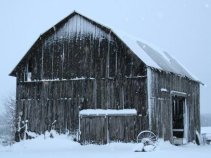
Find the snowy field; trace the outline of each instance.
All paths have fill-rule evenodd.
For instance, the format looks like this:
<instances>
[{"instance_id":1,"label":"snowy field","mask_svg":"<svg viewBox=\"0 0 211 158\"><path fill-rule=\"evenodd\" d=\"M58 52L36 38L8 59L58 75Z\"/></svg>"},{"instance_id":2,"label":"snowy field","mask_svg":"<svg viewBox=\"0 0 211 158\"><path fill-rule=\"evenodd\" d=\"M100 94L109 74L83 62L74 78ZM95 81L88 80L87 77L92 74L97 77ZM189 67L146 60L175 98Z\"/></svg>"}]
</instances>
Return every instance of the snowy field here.
<instances>
[{"instance_id":1,"label":"snowy field","mask_svg":"<svg viewBox=\"0 0 211 158\"><path fill-rule=\"evenodd\" d=\"M73 157L76 158L80 157L93 158L113 158L111 157L119 158L117 157L124 158L152 158L156 157L167 158L171 157L172 158L207 158L211 157L211 145L204 145L198 146L194 144L189 144L181 146L176 146L172 145L168 142L159 141L159 144L155 151L149 152L133 152L137 148L137 144L133 143L113 143L106 145L86 145L82 146L78 143L72 141L71 138L65 135L57 136L53 139L49 138L44 139L44 136L40 136L33 140L28 140L15 144L11 146L5 146L7 147L0 146L0 158L59 158L57 157L65 158L69 158ZM201 130L211 133L211 127Z\"/></svg>"}]
</instances>

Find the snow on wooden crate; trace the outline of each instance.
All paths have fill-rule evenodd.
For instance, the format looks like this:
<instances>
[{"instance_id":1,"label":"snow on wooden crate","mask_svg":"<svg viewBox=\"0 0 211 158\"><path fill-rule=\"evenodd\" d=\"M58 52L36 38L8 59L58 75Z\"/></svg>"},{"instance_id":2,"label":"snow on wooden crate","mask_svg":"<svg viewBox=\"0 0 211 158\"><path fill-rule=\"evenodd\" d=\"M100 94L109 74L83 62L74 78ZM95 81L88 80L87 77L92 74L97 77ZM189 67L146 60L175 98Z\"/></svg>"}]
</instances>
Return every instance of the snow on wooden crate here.
<instances>
[{"instance_id":1,"label":"snow on wooden crate","mask_svg":"<svg viewBox=\"0 0 211 158\"><path fill-rule=\"evenodd\" d=\"M137 113L136 109L122 109L118 110L114 109L83 109L85 110L81 110L79 113L80 116L123 116L128 115L126 116L130 115L132 116L137 115Z\"/></svg>"}]
</instances>

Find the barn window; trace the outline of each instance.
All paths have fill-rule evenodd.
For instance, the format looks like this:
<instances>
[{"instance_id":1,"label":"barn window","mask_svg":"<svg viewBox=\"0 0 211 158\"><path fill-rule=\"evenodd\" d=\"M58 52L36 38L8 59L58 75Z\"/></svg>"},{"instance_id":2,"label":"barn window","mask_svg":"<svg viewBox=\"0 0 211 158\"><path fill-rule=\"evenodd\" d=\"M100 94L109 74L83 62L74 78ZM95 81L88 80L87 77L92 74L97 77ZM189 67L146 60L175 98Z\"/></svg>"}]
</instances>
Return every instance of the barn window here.
<instances>
[{"instance_id":1,"label":"barn window","mask_svg":"<svg viewBox=\"0 0 211 158\"><path fill-rule=\"evenodd\" d=\"M25 81L31 81L32 79L32 63L30 60L29 62L26 66L25 75Z\"/></svg>"}]
</instances>

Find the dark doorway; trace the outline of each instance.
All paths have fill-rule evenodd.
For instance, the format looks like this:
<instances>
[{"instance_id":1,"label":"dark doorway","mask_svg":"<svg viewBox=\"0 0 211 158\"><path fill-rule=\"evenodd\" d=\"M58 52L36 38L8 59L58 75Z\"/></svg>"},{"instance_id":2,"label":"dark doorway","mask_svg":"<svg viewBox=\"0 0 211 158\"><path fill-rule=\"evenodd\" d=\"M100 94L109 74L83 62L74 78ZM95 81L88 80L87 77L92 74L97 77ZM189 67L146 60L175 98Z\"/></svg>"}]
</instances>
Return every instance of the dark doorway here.
<instances>
[{"instance_id":1,"label":"dark doorway","mask_svg":"<svg viewBox=\"0 0 211 158\"><path fill-rule=\"evenodd\" d=\"M174 95L176 96L172 96L172 119L173 123L172 121L173 131L173 137L178 138L184 138L184 121L185 105L185 97Z\"/></svg>"}]
</instances>

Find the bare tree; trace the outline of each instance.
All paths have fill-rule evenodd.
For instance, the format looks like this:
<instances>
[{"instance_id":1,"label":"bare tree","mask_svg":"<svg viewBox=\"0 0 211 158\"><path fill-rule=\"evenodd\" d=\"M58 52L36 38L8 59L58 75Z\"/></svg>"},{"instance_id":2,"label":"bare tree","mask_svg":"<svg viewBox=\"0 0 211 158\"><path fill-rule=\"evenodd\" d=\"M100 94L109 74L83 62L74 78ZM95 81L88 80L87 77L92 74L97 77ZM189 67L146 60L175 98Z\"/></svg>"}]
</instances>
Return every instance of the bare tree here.
<instances>
[{"instance_id":1,"label":"bare tree","mask_svg":"<svg viewBox=\"0 0 211 158\"><path fill-rule=\"evenodd\" d=\"M16 128L16 122L15 124L16 120L15 121L16 117L16 100L14 96L11 96L7 97L4 101L5 113L3 114L2 115L0 119L1 119L0 128L0 132L3 138L8 140L13 141L14 139Z\"/></svg>"}]
</instances>

